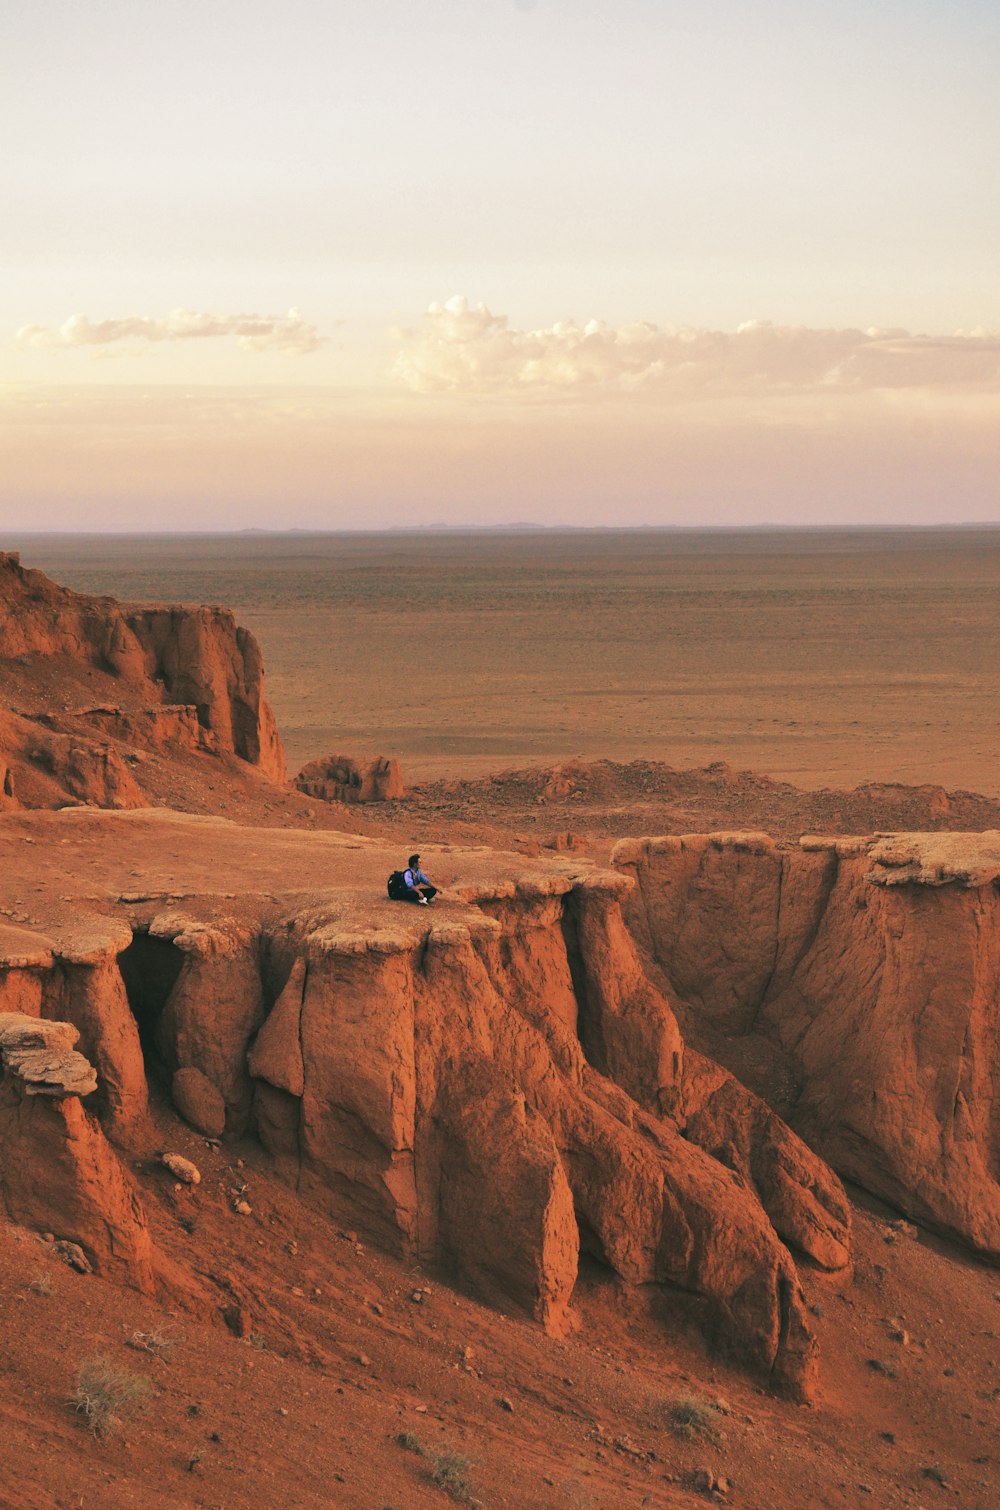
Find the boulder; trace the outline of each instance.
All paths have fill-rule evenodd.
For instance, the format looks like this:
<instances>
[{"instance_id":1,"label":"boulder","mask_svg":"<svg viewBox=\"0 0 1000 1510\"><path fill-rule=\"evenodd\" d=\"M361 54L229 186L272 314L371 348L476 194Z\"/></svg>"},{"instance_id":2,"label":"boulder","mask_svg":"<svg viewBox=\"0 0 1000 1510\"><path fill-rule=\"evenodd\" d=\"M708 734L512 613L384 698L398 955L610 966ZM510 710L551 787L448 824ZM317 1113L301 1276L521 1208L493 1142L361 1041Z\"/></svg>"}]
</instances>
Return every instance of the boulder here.
<instances>
[{"instance_id":1,"label":"boulder","mask_svg":"<svg viewBox=\"0 0 1000 1510\"><path fill-rule=\"evenodd\" d=\"M157 1040L165 1063L173 1070L188 1066L198 1067L222 1097L226 1110L226 1130L237 1137L246 1130L253 1091L247 1065L248 1046L264 1018L258 939L253 929L227 916L210 925L182 911L155 917L150 925L149 936L172 942L184 957L183 969L168 995L157 1029Z\"/></svg>"},{"instance_id":2,"label":"boulder","mask_svg":"<svg viewBox=\"0 0 1000 1510\"><path fill-rule=\"evenodd\" d=\"M161 1154L161 1163L179 1183L195 1186L201 1182L201 1173L195 1164L180 1154L168 1151Z\"/></svg>"}]
</instances>

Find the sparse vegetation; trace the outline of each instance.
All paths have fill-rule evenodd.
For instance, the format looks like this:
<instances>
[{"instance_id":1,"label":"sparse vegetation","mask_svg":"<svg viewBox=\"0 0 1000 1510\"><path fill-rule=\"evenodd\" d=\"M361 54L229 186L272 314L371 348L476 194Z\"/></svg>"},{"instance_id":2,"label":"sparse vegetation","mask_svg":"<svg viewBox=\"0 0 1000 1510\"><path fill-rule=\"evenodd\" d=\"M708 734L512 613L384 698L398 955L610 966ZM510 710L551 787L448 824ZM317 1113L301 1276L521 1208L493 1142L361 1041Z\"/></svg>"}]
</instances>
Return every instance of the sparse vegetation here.
<instances>
[{"instance_id":1,"label":"sparse vegetation","mask_svg":"<svg viewBox=\"0 0 1000 1510\"><path fill-rule=\"evenodd\" d=\"M247 1345L259 1351L265 1352L268 1351L268 1343L266 1338L258 1332L251 1330L244 1339Z\"/></svg>"},{"instance_id":2,"label":"sparse vegetation","mask_svg":"<svg viewBox=\"0 0 1000 1510\"><path fill-rule=\"evenodd\" d=\"M150 1381L147 1377L121 1368L107 1355L99 1355L82 1361L78 1370L76 1389L67 1402L69 1408L82 1417L94 1436L108 1437L115 1434L126 1419L135 1413L149 1390Z\"/></svg>"},{"instance_id":3,"label":"sparse vegetation","mask_svg":"<svg viewBox=\"0 0 1000 1510\"><path fill-rule=\"evenodd\" d=\"M718 1443L719 1437L715 1422L715 1415L711 1406L693 1396L679 1395L665 1403L664 1413L668 1426L676 1436L688 1439L697 1438L714 1443Z\"/></svg>"},{"instance_id":4,"label":"sparse vegetation","mask_svg":"<svg viewBox=\"0 0 1000 1510\"><path fill-rule=\"evenodd\" d=\"M47 1296L51 1293L51 1280L48 1274L43 1271L39 1271L30 1282L29 1286L30 1290L40 1295Z\"/></svg>"},{"instance_id":5,"label":"sparse vegetation","mask_svg":"<svg viewBox=\"0 0 1000 1510\"><path fill-rule=\"evenodd\" d=\"M405 1450L421 1456L425 1455L423 1446L417 1436L411 1433L403 1431L397 1434L395 1438L396 1445Z\"/></svg>"},{"instance_id":6,"label":"sparse vegetation","mask_svg":"<svg viewBox=\"0 0 1000 1510\"><path fill-rule=\"evenodd\" d=\"M445 1447L435 1454L432 1463L432 1477L435 1484L442 1489L454 1500L460 1503L471 1504L474 1500L474 1492L472 1484L467 1475L470 1466L468 1458Z\"/></svg>"}]
</instances>

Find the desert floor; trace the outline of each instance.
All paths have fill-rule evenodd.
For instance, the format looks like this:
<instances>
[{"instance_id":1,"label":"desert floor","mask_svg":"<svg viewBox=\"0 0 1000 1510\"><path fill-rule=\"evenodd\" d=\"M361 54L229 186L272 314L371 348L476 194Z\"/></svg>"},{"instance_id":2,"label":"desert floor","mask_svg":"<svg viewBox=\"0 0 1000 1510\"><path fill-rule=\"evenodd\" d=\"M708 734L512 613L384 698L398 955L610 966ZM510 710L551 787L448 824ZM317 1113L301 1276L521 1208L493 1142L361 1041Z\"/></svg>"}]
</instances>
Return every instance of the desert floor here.
<instances>
[{"instance_id":1,"label":"desert floor","mask_svg":"<svg viewBox=\"0 0 1000 1510\"><path fill-rule=\"evenodd\" d=\"M679 768L723 761L812 788L872 781L931 782L1000 796L996 733L1000 662L1000 529L908 531L622 532L309 536L13 538L6 543L68 587L135 600L226 603L262 642L268 671L268 687L294 772L308 758L328 752L397 754L409 781L477 775L503 767L550 764L572 757L662 761Z\"/></svg>"}]
</instances>

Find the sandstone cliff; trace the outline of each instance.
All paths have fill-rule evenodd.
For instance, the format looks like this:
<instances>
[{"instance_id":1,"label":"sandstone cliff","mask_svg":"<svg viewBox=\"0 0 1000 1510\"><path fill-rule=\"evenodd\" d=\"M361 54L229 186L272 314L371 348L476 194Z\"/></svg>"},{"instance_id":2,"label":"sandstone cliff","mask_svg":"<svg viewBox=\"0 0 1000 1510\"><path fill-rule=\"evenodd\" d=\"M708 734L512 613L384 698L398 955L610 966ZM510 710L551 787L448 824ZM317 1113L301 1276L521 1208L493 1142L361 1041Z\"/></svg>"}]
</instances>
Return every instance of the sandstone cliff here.
<instances>
[{"instance_id":1,"label":"sandstone cliff","mask_svg":"<svg viewBox=\"0 0 1000 1510\"><path fill-rule=\"evenodd\" d=\"M0 807L57 805L68 800L115 807L139 806L145 801L140 751L159 750L233 756L275 781L286 780L284 756L275 721L263 694L263 670L259 646L228 611L218 608L140 607L80 594L58 586L40 572L23 568L16 553L0 554Z\"/></svg>"},{"instance_id":2,"label":"sandstone cliff","mask_svg":"<svg viewBox=\"0 0 1000 1510\"><path fill-rule=\"evenodd\" d=\"M762 1101L685 1044L668 1002L644 972L620 913L625 879L564 858L532 863L490 851L441 850L432 858L449 900L429 911L391 903L379 895L393 853L370 840L244 828L164 814L82 812L8 816L0 825L0 857L24 867L23 841L62 840L51 851L50 898L35 932L8 937L0 1004L72 1022L100 1079L93 1103L114 1141L133 1150L149 1147L149 1095L175 1090L191 1116L217 1102L228 1137L256 1133L304 1198L357 1225L388 1249L437 1264L489 1301L519 1308L557 1332L565 1326L582 1255L632 1284L688 1293L711 1336L780 1387L808 1396L815 1372L815 1344L792 1254L833 1270L850 1260L850 1214L839 1182ZM59 890L90 854L91 902L69 909ZM250 865L259 890L233 897L228 883Z\"/></svg>"},{"instance_id":3,"label":"sandstone cliff","mask_svg":"<svg viewBox=\"0 0 1000 1510\"><path fill-rule=\"evenodd\" d=\"M96 1089L97 1078L92 1066L74 1047L80 1035L72 1025L14 1012L1 1012L0 1027L0 1206L12 1221L49 1233L59 1242L79 1250L78 1265L97 1269L109 1278L147 1292L154 1290L154 1252L141 1206L122 1165L107 1142L97 1120L80 1102Z\"/></svg>"},{"instance_id":4,"label":"sandstone cliff","mask_svg":"<svg viewBox=\"0 0 1000 1510\"><path fill-rule=\"evenodd\" d=\"M785 851L761 834L695 835L621 842L614 863L639 883L624 903L629 922L693 1039L766 1095L785 1117L839 1172L924 1224L953 1235L993 1258L1000 1255L1000 888L1000 833L884 836L876 839L808 839Z\"/></svg>"}]
</instances>

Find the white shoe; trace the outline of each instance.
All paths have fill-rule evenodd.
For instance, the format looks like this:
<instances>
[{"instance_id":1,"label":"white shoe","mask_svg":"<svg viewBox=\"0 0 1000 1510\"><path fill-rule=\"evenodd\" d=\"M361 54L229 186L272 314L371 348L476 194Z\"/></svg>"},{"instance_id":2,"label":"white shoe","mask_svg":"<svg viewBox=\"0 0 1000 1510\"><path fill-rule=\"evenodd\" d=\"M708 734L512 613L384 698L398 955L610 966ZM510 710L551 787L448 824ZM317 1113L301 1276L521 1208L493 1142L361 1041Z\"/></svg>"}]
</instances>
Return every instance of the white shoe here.
<instances>
[{"instance_id":1,"label":"white shoe","mask_svg":"<svg viewBox=\"0 0 1000 1510\"><path fill-rule=\"evenodd\" d=\"M425 897L420 897L420 905L428 905L428 899Z\"/></svg>"}]
</instances>

